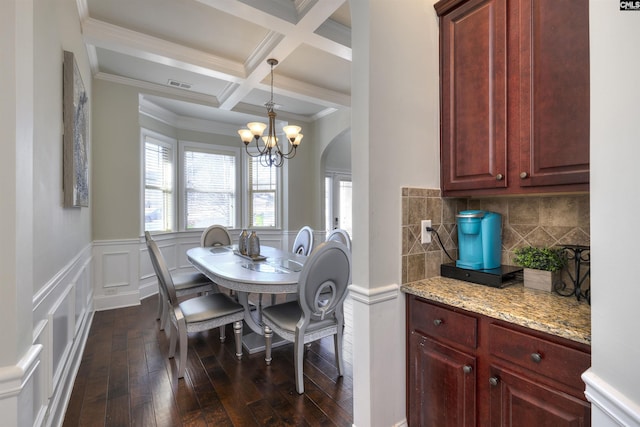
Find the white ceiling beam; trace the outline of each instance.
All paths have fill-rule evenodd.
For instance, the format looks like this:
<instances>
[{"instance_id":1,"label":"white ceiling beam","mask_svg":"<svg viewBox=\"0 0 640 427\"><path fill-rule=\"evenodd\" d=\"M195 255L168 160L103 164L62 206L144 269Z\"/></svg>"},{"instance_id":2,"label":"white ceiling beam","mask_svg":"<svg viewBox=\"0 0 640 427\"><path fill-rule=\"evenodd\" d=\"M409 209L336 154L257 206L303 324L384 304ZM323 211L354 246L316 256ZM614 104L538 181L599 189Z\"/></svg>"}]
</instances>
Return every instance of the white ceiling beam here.
<instances>
[{"instance_id":1,"label":"white ceiling beam","mask_svg":"<svg viewBox=\"0 0 640 427\"><path fill-rule=\"evenodd\" d=\"M314 33L346 0L320 0L306 9L305 15L295 24L244 3L234 0L195 0L208 6L260 26L264 28L281 34L285 37L294 36L300 39L300 44L306 44L318 49L322 50L349 61L353 60L351 48ZM344 38L343 34L335 39Z\"/></svg>"},{"instance_id":2,"label":"white ceiling beam","mask_svg":"<svg viewBox=\"0 0 640 427\"><path fill-rule=\"evenodd\" d=\"M237 83L244 79L245 70L243 64L201 51L157 38L94 19L90 18L82 22L82 28L84 41L89 44L145 60L170 66L219 79Z\"/></svg>"},{"instance_id":3,"label":"white ceiling beam","mask_svg":"<svg viewBox=\"0 0 640 427\"><path fill-rule=\"evenodd\" d=\"M265 25L273 31L266 37L269 41L261 44L262 49L258 53L264 58L276 58L281 62L302 44L308 44L322 50L335 54L336 49L341 51L340 57L348 56L348 60L351 61L351 49L314 33L346 0L322 0L307 8L303 17L295 25L282 19L234 0L197 0L209 6L259 25ZM242 82L226 91L224 99L220 99L220 109L231 110L269 75L270 67L264 61L249 70L247 78ZM272 46L271 52L268 51L267 46ZM331 103L336 97L331 96ZM251 57L256 59L258 54Z\"/></svg>"}]
</instances>

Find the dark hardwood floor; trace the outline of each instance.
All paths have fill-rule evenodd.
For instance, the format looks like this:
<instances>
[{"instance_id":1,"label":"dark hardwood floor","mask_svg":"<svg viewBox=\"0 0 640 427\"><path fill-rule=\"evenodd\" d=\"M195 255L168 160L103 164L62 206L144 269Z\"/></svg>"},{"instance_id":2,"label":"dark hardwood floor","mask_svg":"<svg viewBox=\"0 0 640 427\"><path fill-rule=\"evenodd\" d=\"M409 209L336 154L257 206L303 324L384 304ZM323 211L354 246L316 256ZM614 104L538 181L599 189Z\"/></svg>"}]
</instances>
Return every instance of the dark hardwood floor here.
<instances>
[{"instance_id":1,"label":"dark hardwood floor","mask_svg":"<svg viewBox=\"0 0 640 427\"><path fill-rule=\"evenodd\" d=\"M175 361L168 358L168 339L155 319L157 298L152 296L137 306L95 313L88 339L65 416L64 426L312 426L351 426L353 417L351 307L349 298L345 304L346 323L344 345L345 376L338 378L334 358L333 338L329 337L312 343L305 355L304 372L305 394L299 396L295 389L292 344L273 349L273 363L266 367L263 353L249 355L245 353L240 362L235 357L232 327L228 326L226 343L220 343L218 330L189 334L188 364L184 379L177 380Z\"/></svg>"}]
</instances>

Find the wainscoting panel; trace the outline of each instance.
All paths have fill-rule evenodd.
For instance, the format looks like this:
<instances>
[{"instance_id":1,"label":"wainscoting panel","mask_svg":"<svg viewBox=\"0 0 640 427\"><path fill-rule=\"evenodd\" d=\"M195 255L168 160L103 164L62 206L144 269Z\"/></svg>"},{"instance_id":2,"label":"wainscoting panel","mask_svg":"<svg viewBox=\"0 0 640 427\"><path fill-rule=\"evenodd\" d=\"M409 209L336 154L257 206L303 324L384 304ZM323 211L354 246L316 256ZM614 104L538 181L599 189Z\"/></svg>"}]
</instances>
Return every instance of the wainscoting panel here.
<instances>
[{"instance_id":1,"label":"wainscoting panel","mask_svg":"<svg viewBox=\"0 0 640 427\"><path fill-rule=\"evenodd\" d=\"M51 370L48 364L50 358L41 356L39 368L34 374L33 379L34 392L33 397L33 405L34 425L41 425L46 415L48 399L50 395L49 379ZM49 348L50 344L47 325L49 320L42 320L34 325L33 340L33 345L43 348Z\"/></svg>"},{"instance_id":2,"label":"wainscoting panel","mask_svg":"<svg viewBox=\"0 0 640 427\"><path fill-rule=\"evenodd\" d=\"M100 241L94 242L93 253L96 265L93 273L94 306L97 311L139 304L140 299L139 288L139 249L142 243L139 239Z\"/></svg>"},{"instance_id":3,"label":"wainscoting panel","mask_svg":"<svg viewBox=\"0 0 640 427\"><path fill-rule=\"evenodd\" d=\"M186 252L190 249L199 246L199 242L183 242L177 242L177 257L176 264L177 268L181 270L183 269L187 270L189 269L193 269L193 267L190 263L187 258Z\"/></svg>"},{"instance_id":4,"label":"wainscoting panel","mask_svg":"<svg viewBox=\"0 0 640 427\"><path fill-rule=\"evenodd\" d=\"M91 259L85 261L85 263L78 272L73 283L75 292L75 326L74 337L76 337L80 331L82 321L87 314L87 307L91 307L91 299L93 295L91 283L90 265Z\"/></svg>"},{"instance_id":5,"label":"wainscoting panel","mask_svg":"<svg viewBox=\"0 0 640 427\"><path fill-rule=\"evenodd\" d=\"M139 264L140 268L139 275L139 298L143 299L155 294L158 292L158 288L157 279L151 261L148 249L144 243L139 250Z\"/></svg>"},{"instance_id":6,"label":"wainscoting panel","mask_svg":"<svg viewBox=\"0 0 640 427\"><path fill-rule=\"evenodd\" d=\"M60 379L71 349L75 328L74 324L75 316L73 312L75 307L75 303L74 298L75 294L71 292L74 288L74 284L70 284L65 289L63 293L53 305L50 310L47 317L47 326L50 344L47 349L46 353L51 365L52 376L50 377L49 390L50 395L52 395L57 386Z\"/></svg>"},{"instance_id":7,"label":"wainscoting panel","mask_svg":"<svg viewBox=\"0 0 640 427\"><path fill-rule=\"evenodd\" d=\"M103 267L102 271L103 275L103 288L118 287L125 287L131 285L130 278L131 265L130 265L128 252L112 252L110 253L103 253L102 257Z\"/></svg>"},{"instance_id":8,"label":"wainscoting panel","mask_svg":"<svg viewBox=\"0 0 640 427\"><path fill-rule=\"evenodd\" d=\"M89 245L48 281L33 298L33 348L41 348L38 362L34 364L31 380L23 391L25 401L29 402L27 406L32 410L23 412L30 414L34 426L52 426L61 425L66 405L71 392L90 326L93 313L93 292L91 280L93 267L92 246Z\"/></svg>"}]
</instances>

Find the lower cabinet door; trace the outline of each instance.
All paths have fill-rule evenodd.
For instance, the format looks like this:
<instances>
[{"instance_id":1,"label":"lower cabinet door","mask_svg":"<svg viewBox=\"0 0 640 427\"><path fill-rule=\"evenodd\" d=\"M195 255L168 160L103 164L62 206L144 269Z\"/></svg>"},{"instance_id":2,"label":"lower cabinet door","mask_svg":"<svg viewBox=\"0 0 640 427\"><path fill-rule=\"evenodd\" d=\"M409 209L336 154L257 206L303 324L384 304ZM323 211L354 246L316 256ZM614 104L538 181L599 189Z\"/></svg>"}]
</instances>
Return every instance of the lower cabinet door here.
<instances>
[{"instance_id":1,"label":"lower cabinet door","mask_svg":"<svg viewBox=\"0 0 640 427\"><path fill-rule=\"evenodd\" d=\"M409 391L408 414L410 427L449 427L476 426L476 358L470 355L439 343L425 336L412 332L410 337L408 381Z\"/></svg>"},{"instance_id":2,"label":"lower cabinet door","mask_svg":"<svg viewBox=\"0 0 640 427\"><path fill-rule=\"evenodd\" d=\"M539 427L543 426L556 427L585 427L591 425L590 406L587 402L548 386L537 382L535 380L496 366L491 366L491 374L489 382L490 392L490 426Z\"/></svg>"}]
</instances>

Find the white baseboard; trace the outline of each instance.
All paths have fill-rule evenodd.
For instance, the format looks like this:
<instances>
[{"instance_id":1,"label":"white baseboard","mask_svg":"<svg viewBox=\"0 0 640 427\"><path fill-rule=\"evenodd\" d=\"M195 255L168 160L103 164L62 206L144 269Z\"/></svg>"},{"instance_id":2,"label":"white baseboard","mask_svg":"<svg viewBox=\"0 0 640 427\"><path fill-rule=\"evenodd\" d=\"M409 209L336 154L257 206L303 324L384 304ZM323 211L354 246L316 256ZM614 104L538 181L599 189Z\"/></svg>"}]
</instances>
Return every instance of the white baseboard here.
<instances>
[{"instance_id":1,"label":"white baseboard","mask_svg":"<svg viewBox=\"0 0 640 427\"><path fill-rule=\"evenodd\" d=\"M100 311L113 309L133 306L140 305L140 291L133 291L131 292L125 292L114 295L98 295L94 296L94 307L96 311Z\"/></svg>"}]
</instances>

